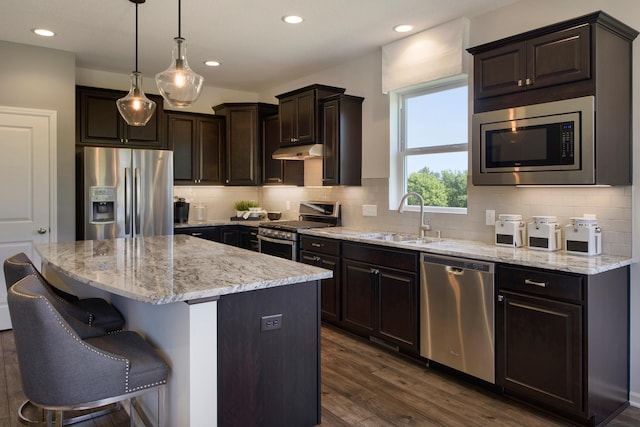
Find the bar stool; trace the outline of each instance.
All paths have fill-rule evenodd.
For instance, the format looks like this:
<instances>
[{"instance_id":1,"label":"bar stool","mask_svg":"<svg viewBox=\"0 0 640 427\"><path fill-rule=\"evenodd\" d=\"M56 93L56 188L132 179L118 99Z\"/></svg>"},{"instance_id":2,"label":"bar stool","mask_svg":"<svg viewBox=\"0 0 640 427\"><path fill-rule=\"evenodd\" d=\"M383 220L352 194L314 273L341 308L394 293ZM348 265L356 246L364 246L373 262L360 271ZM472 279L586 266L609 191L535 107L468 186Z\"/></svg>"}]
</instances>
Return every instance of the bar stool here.
<instances>
[{"instance_id":1,"label":"bar stool","mask_svg":"<svg viewBox=\"0 0 640 427\"><path fill-rule=\"evenodd\" d=\"M133 425L133 410L137 412L144 423L149 426L148 418L136 402L136 397L154 391L158 393L158 426L164 426L164 395L168 372L168 366L151 346L138 333L131 331L123 331L83 339L64 318L63 314L56 309L50 293L36 275L28 275L9 288L8 301L24 394L31 403L47 412L47 426L53 426L55 412L55 426L64 425L64 411L96 408L129 399L131 403L131 424Z\"/></svg>"}]
</instances>

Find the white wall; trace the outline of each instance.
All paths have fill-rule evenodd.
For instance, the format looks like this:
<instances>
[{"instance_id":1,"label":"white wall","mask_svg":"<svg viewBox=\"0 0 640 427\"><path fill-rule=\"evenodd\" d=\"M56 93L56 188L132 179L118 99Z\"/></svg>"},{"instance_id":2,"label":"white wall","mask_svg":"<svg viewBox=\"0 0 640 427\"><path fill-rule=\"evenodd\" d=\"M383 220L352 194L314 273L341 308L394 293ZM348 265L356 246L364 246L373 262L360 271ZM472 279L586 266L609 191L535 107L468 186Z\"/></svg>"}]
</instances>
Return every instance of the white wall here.
<instances>
[{"instance_id":1,"label":"white wall","mask_svg":"<svg viewBox=\"0 0 640 427\"><path fill-rule=\"evenodd\" d=\"M48 109L57 111L57 169L58 173L57 228L58 241L75 240L75 194L74 190L75 174L74 154L75 146L75 55L67 52L1 41L0 43L0 105L28 108Z\"/></svg>"}]
</instances>

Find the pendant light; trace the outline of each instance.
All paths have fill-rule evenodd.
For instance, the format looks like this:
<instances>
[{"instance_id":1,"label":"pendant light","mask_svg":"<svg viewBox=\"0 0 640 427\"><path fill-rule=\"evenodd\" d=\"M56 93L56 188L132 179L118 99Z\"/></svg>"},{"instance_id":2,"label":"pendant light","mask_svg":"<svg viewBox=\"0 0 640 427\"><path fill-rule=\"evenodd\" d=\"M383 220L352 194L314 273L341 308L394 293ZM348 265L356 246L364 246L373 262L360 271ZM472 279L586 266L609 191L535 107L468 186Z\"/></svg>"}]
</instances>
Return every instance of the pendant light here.
<instances>
[{"instance_id":1,"label":"pendant light","mask_svg":"<svg viewBox=\"0 0 640 427\"><path fill-rule=\"evenodd\" d=\"M181 0L178 0L178 36L173 39L175 43L172 54L172 61L169 68L155 76L156 85L160 93L167 103L172 107L184 108L190 106L199 97L204 81L203 77L195 73L189 66L186 57L186 43L185 39L181 37Z\"/></svg>"},{"instance_id":2,"label":"pendant light","mask_svg":"<svg viewBox=\"0 0 640 427\"><path fill-rule=\"evenodd\" d=\"M136 23L135 32L135 70L131 74L131 87L129 93L124 97L117 100L117 107L121 115L128 125L133 126L145 126L152 116L155 110L156 106L155 102L147 98L142 89L142 76L138 69L138 4L144 3L146 0L128 0L135 4L136 9L135 14Z\"/></svg>"}]
</instances>

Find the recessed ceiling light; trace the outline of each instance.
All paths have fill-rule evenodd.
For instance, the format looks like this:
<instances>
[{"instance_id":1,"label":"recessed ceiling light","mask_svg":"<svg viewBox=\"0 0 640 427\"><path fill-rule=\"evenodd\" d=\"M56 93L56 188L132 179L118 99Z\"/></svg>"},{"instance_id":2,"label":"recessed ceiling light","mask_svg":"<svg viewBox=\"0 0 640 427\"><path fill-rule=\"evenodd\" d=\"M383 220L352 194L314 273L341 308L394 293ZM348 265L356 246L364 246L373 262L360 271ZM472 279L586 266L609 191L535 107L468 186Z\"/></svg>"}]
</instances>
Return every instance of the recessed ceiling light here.
<instances>
[{"instance_id":1,"label":"recessed ceiling light","mask_svg":"<svg viewBox=\"0 0 640 427\"><path fill-rule=\"evenodd\" d=\"M411 31L413 28L413 26L405 24L401 25L397 25L394 29L397 33L398 32L402 33Z\"/></svg>"},{"instance_id":2,"label":"recessed ceiling light","mask_svg":"<svg viewBox=\"0 0 640 427\"><path fill-rule=\"evenodd\" d=\"M287 15L289 16L285 16L281 19L285 22L291 24L298 24L302 22L303 22L303 18L299 16L293 15Z\"/></svg>"},{"instance_id":3,"label":"recessed ceiling light","mask_svg":"<svg viewBox=\"0 0 640 427\"><path fill-rule=\"evenodd\" d=\"M220 66L220 62L213 60L207 60L209 61L205 61L204 64L211 67L215 67Z\"/></svg>"},{"instance_id":4,"label":"recessed ceiling light","mask_svg":"<svg viewBox=\"0 0 640 427\"><path fill-rule=\"evenodd\" d=\"M49 37L51 37L55 35L56 34L52 31L45 29L39 28L35 28L37 29L32 29L32 32L40 36Z\"/></svg>"}]
</instances>

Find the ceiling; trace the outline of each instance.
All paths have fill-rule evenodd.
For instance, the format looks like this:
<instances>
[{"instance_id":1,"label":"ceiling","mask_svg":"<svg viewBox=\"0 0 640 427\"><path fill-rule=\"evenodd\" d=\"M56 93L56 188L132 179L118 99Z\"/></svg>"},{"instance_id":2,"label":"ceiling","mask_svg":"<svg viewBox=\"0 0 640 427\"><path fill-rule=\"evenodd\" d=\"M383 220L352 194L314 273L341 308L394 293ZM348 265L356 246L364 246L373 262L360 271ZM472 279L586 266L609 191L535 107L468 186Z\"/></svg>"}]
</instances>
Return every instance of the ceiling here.
<instances>
[{"instance_id":1,"label":"ceiling","mask_svg":"<svg viewBox=\"0 0 640 427\"><path fill-rule=\"evenodd\" d=\"M182 36L187 40L187 58L192 69L205 77L205 85L256 92L366 54L385 44L461 16L470 16L513 3L517 0L209 0L183 0L182 5ZM127 0L2 0L0 6L0 40L75 52L77 67L129 74L135 67L135 5ZM178 34L178 0L150 0L139 6L139 71L151 77L169 66L174 37ZM297 25L284 24L280 19L289 13L304 17L304 22ZM35 36L30 29L44 27L57 33L52 39ZM392 30L397 24L410 24L414 26L413 32L401 34ZM209 59L220 61L220 67L206 67L203 62Z\"/></svg>"}]
</instances>

